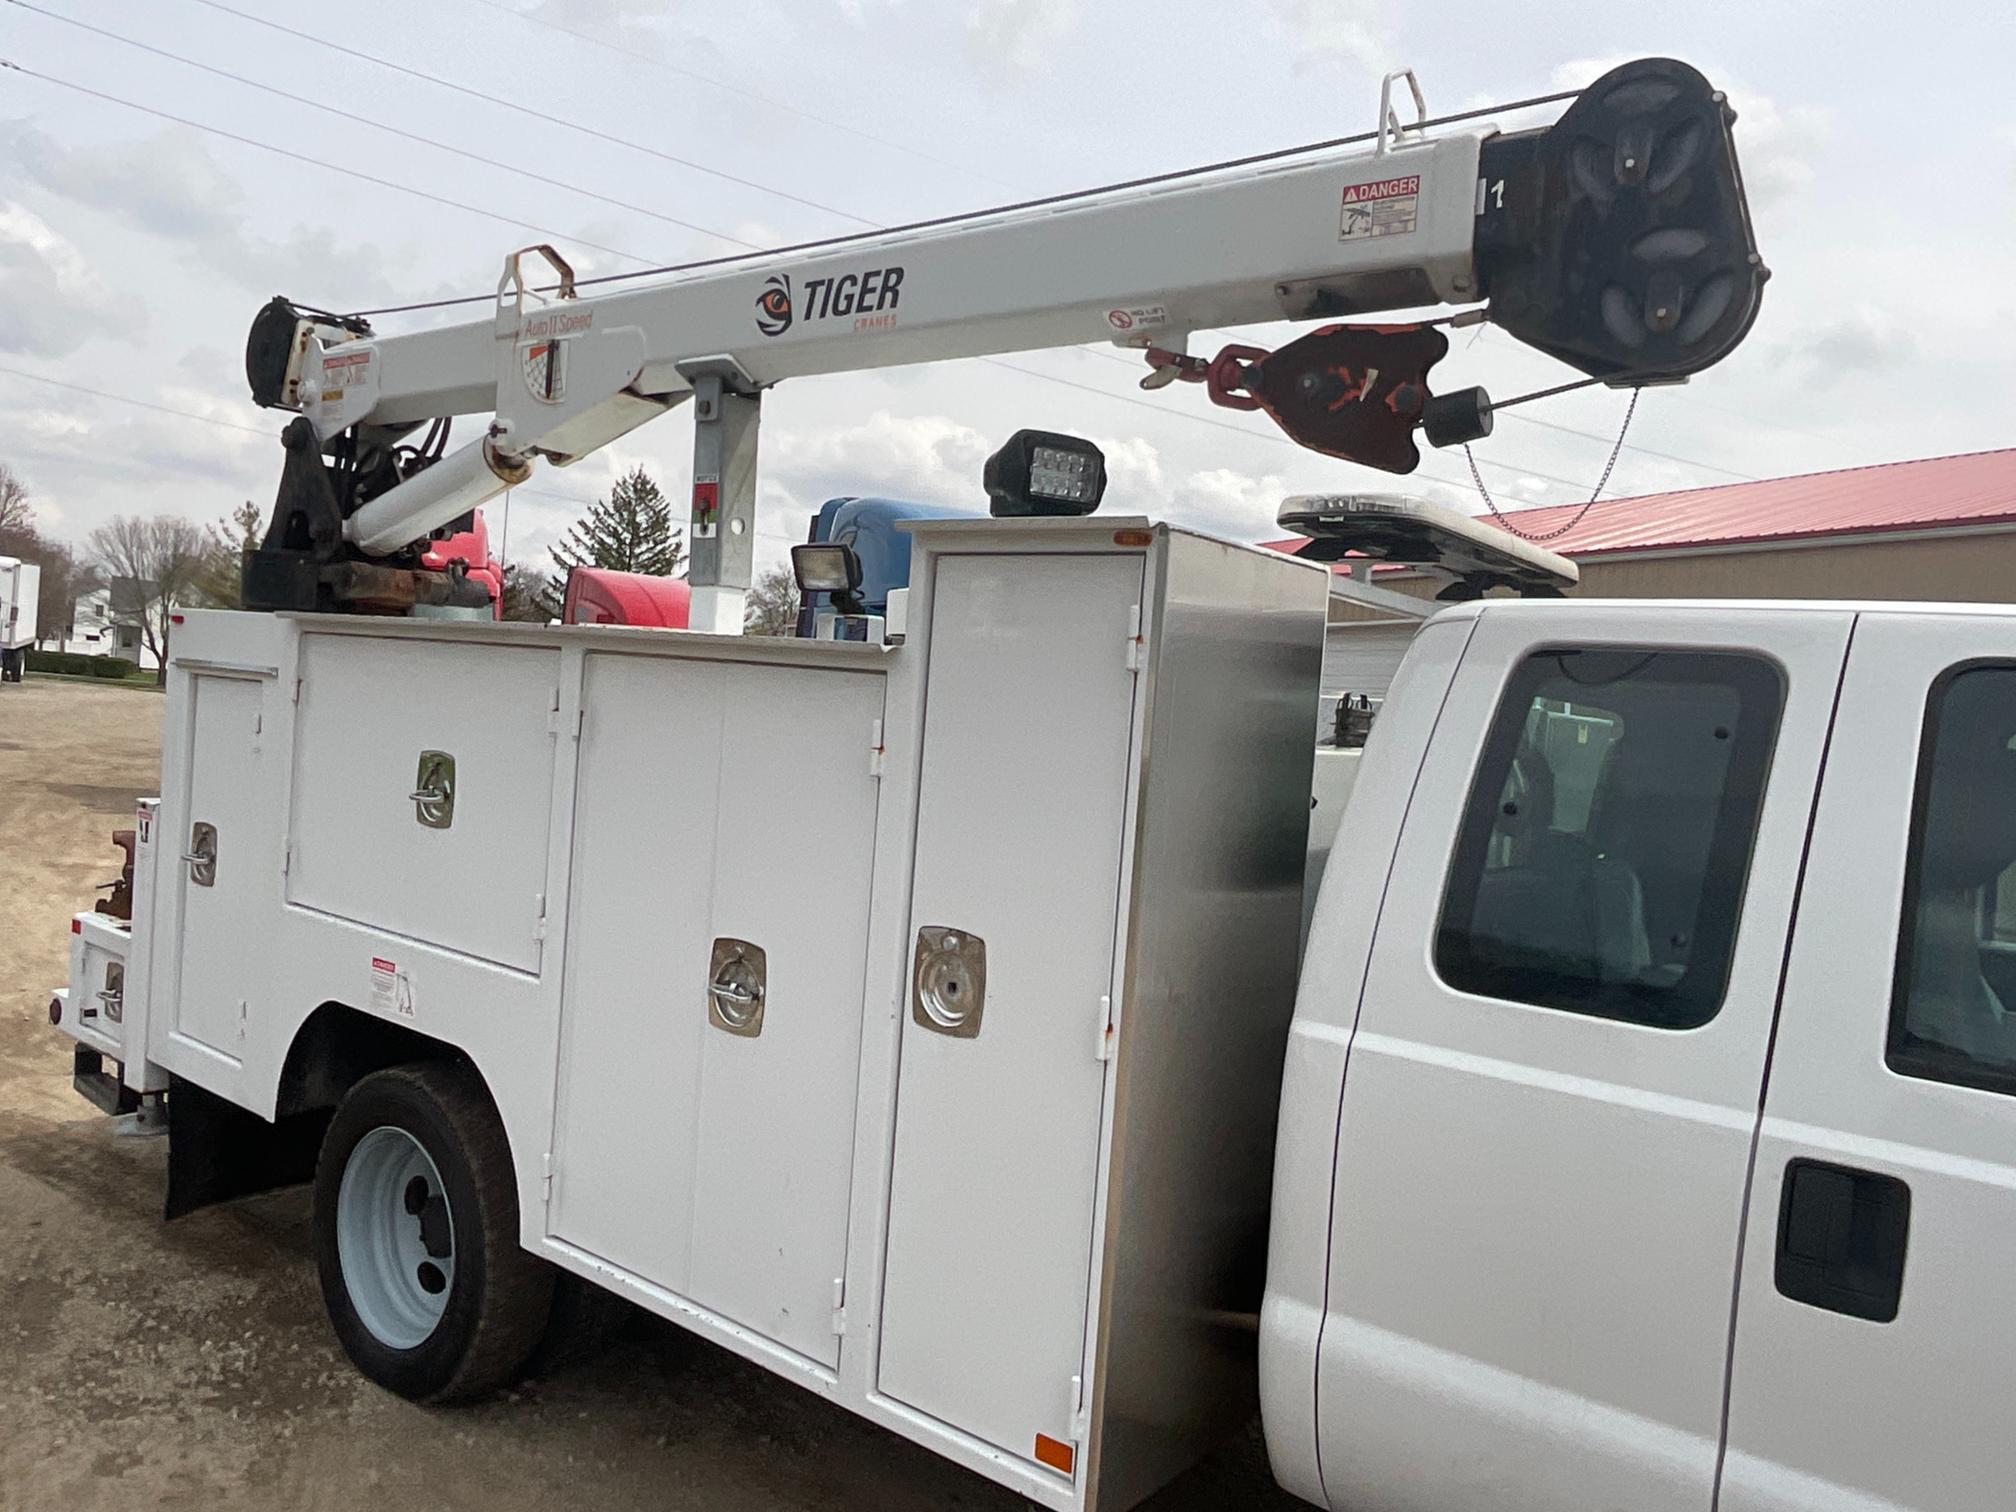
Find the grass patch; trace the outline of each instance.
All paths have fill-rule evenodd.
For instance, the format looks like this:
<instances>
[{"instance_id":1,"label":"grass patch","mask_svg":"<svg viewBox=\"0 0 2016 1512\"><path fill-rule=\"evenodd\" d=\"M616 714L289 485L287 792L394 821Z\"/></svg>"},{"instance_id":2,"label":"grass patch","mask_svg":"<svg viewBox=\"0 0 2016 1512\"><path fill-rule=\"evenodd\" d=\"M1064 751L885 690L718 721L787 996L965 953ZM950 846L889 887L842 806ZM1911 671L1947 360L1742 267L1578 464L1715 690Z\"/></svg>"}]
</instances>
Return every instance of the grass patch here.
<instances>
[{"instance_id":1,"label":"grass patch","mask_svg":"<svg viewBox=\"0 0 2016 1512\"><path fill-rule=\"evenodd\" d=\"M105 687L141 688L153 691L165 691L153 671L142 671L120 678L109 678L95 675L31 671L27 672L26 683L54 683L77 684Z\"/></svg>"}]
</instances>

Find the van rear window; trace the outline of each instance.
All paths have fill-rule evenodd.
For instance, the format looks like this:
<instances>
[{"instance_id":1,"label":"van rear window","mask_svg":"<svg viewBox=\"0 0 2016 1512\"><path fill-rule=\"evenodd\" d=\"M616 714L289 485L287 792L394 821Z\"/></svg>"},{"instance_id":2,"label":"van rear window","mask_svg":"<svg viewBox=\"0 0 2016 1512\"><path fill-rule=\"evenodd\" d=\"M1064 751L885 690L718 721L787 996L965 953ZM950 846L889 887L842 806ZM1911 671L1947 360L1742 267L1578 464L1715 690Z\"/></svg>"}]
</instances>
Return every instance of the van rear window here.
<instances>
[{"instance_id":1,"label":"van rear window","mask_svg":"<svg viewBox=\"0 0 2016 1512\"><path fill-rule=\"evenodd\" d=\"M1693 1028L1714 1018L1726 989L1762 800L1783 701L1782 677L1772 662L1739 654L1565 647L1534 653L1514 672L1488 736L1454 855L1436 940L1436 967L1450 987L1483 996L1671 1029Z\"/></svg>"},{"instance_id":2,"label":"van rear window","mask_svg":"<svg viewBox=\"0 0 2016 1512\"><path fill-rule=\"evenodd\" d=\"M2016 1093L2016 667L1978 664L1953 670L1935 684L1929 700L1913 816L1887 1058L1898 1072L2009 1094Z\"/></svg>"}]
</instances>

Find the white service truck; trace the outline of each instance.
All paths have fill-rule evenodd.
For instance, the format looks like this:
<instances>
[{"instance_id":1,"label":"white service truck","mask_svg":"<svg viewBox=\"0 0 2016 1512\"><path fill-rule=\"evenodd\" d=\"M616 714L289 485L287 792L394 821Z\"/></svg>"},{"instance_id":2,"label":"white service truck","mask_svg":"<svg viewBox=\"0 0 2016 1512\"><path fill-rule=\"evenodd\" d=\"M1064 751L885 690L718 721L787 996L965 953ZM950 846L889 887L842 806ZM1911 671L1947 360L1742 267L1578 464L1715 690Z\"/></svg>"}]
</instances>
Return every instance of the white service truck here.
<instances>
[{"instance_id":1,"label":"white service truck","mask_svg":"<svg viewBox=\"0 0 2016 1512\"><path fill-rule=\"evenodd\" d=\"M41 568L39 564L0 555L0 681L21 682L25 670L26 655L36 642Z\"/></svg>"},{"instance_id":2,"label":"white service truck","mask_svg":"<svg viewBox=\"0 0 2016 1512\"><path fill-rule=\"evenodd\" d=\"M1685 377L1742 339L1761 289L1721 98L1685 66L1652 59L1608 74L1537 132L1434 131L1386 108L1368 140L715 268L616 293L538 298L515 257L482 320L382 336L364 319L269 305L247 350L255 394L295 411L272 529L245 569L254 614L185 613L169 668L161 795L141 806L129 907L80 913L52 1020L74 1038L79 1090L169 1130L169 1210L312 1178L316 1255L333 1327L363 1372L414 1399L451 1401L506 1382L547 1323L557 1274L609 1289L1051 1508L1123 1512L1260 1406L1276 1476L1311 1501L1360 1511L2006 1509L2016 1460L2002 1421L2016 1345L1998 1269L2016 1236L2016 614L1976 609L1553 601L1573 567L1476 524L1348 496L1289 504L1319 559L1352 550L1434 565L1450 579L1359 755L1321 753L1358 776L1334 840L1309 814L1326 603L1377 585L1127 515L1101 516L1097 448L1024 431L988 464L994 518L917 520L902 613L850 613L860 570L844 541L800 547L801 582L831 597L810 638L478 623L459 575L423 565L425 541L506 485L694 401L695 626L739 624L753 518L757 395L793 375L1111 337L1146 348L1152 386L1189 378L1321 449L1407 471L1417 427L1448 441L1489 429L1481 393L1429 394L1436 325L1329 326L1271 354L1236 345L1205 364L1182 340L1210 323L1460 302L1596 377L1624 385ZM481 439L449 453L447 416L495 414ZM1328 861L1304 940L1311 840Z\"/></svg>"}]
</instances>

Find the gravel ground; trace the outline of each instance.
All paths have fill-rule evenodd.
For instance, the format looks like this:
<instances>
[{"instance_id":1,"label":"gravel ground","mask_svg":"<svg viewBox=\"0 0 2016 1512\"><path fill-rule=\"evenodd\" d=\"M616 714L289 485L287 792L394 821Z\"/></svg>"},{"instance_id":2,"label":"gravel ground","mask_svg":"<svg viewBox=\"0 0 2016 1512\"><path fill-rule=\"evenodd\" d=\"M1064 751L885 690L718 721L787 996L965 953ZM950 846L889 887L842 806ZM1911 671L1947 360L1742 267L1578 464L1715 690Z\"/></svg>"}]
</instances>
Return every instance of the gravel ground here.
<instances>
[{"instance_id":1,"label":"gravel ground","mask_svg":"<svg viewBox=\"0 0 2016 1512\"><path fill-rule=\"evenodd\" d=\"M344 1512L399 1506L438 1512L812 1509L1014 1509L1021 1500L711 1345L632 1312L605 1349L482 1406L419 1409L363 1381L339 1352L324 1319L309 1248L305 1189L247 1199L164 1225L165 1141L122 1138L69 1088L69 1040L46 1025L47 991L66 974L67 917L117 870L108 832L129 823L134 798L155 790L162 700L141 689L33 682L0 687L0 1386L0 1512L172 1509ZM1303 1506L1273 1487L1254 1436L1201 1466L1150 1504L1152 1512L1284 1511Z\"/></svg>"}]
</instances>

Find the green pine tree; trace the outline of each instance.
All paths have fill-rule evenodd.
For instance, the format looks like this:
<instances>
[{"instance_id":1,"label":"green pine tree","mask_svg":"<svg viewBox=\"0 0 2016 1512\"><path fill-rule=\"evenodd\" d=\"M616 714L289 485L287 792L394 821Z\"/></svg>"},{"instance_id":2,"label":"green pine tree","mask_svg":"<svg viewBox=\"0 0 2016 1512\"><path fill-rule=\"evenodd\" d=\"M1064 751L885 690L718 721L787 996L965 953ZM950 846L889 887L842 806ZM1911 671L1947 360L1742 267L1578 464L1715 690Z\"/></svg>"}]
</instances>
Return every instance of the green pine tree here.
<instances>
[{"instance_id":1,"label":"green pine tree","mask_svg":"<svg viewBox=\"0 0 2016 1512\"><path fill-rule=\"evenodd\" d=\"M640 465L618 479L606 500L599 498L550 551L556 571L540 600L549 617L559 617L568 574L575 566L589 566L657 576L675 576L685 561L682 533L673 523L671 504L657 484Z\"/></svg>"}]
</instances>

